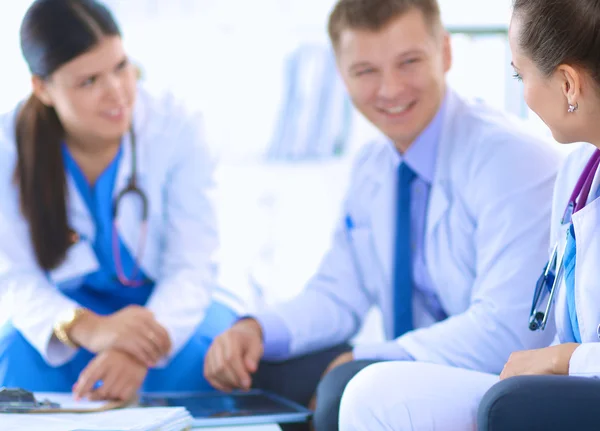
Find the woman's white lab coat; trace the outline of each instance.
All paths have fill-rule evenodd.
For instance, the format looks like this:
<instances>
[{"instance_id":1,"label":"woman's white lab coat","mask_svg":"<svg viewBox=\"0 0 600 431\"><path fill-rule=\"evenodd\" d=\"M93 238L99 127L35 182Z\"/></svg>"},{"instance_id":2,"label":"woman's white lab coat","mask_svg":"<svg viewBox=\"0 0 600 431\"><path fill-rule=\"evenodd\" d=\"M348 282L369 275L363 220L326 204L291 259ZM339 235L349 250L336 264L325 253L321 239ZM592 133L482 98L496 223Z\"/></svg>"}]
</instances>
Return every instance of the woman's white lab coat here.
<instances>
[{"instance_id":1,"label":"woman's white lab coat","mask_svg":"<svg viewBox=\"0 0 600 431\"><path fill-rule=\"evenodd\" d=\"M172 356L180 350L203 319L215 288L216 268L214 257L218 244L215 214L211 196L214 187L213 174L214 165L202 135L202 125L199 117L191 115L169 97L156 98L139 88L133 119L137 145L137 169L140 188L146 193L149 204L148 230L145 248L140 264L141 269L157 283L146 305L169 333L173 345ZM13 324L46 360L49 364L57 366L65 363L76 353L52 337L54 324L59 314L78 306L55 286L60 283L75 280L98 269L99 265L92 247L95 230L95 224L72 178L67 176L68 188L67 208L69 225L85 239L71 247L64 262L48 274L41 270L36 262L27 224L19 209L18 192L12 180L16 162L15 127L16 110L0 118L0 299L5 305ZM136 256L140 232L141 210L137 197L130 195L120 203L118 218L119 235L132 256ZM124 188L132 168L132 155L127 134L123 142L121 162L118 169L114 190L115 195Z\"/></svg>"}]
</instances>

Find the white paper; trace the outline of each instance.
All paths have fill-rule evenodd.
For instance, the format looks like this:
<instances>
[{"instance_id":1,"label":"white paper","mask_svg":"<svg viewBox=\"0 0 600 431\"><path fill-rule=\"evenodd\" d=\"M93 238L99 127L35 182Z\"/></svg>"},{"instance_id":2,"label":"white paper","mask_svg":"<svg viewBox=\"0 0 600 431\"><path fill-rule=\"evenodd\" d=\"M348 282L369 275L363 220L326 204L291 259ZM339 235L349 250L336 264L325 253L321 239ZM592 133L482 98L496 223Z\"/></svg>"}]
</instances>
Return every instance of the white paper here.
<instances>
[{"instance_id":1,"label":"white paper","mask_svg":"<svg viewBox=\"0 0 600 431\"><path fill-rule=\"evenodd\" d=\"M73 431L77 430L94 431L150 431L158 429L162 431L180 431L188 427L191 423L191 418L184 408L176 407L158 407L156 408L129 408L95 413L67 414L63 413L49 414L0 414L0 427L1 431L32 430L57 431Z\"/></svg>"},{"instance_id":2,"label":"white paper","mask_svg":"<svg viewBox=\"0 0 600 431\"><path fill-rule=\"evenodd\" d=\"M40 430L49 431L72 431L78 428L79 424L70 421L63 418L55 417L41 417L40 415L28 414L0 414L0 428L4 431Z\"/></svg>"}]
</instances>

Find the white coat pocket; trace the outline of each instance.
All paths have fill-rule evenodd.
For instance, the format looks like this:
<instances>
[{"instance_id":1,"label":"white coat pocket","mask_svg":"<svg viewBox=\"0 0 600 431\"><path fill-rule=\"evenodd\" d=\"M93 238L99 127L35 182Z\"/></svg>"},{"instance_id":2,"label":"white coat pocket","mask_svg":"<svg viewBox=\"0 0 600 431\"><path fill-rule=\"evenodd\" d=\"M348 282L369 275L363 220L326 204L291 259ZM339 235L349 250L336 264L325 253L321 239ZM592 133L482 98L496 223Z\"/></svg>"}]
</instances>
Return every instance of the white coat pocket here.
<instances>
[{"instance_id":1,"label":"white coat pocket","mask_svg":"<svg viewBox=\"0 0 600 431\"><path fill-rule=\"evenodd\" d=\"M375 255L375 250L372 235L372 229L365 227L360 227L351 230L349 235L350 245L350 252L358 273L359 281L363 288L366 289L374 301L377 297L377 291L380 284L381 276L380 266Z\"/></svg>"}]
</instances>

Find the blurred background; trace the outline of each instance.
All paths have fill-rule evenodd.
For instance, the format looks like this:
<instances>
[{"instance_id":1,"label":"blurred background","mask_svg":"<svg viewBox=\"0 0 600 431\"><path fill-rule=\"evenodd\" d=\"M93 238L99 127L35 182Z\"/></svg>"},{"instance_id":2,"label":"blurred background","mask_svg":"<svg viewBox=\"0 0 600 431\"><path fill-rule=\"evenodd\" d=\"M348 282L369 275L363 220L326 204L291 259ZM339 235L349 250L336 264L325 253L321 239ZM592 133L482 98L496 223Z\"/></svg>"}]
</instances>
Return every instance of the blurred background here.
<instances>
[{"instance_id":1,"label":"blurred background","mask_svg":"<svg viewBox=\"0 0 600 431\"><path fill-rule=\"evenodd\" d=\"M337 74L326 34L326 21L335 0L104 0L120 21L129 55L141 68L143 84L153 92L172 92L192 108L203 111L208 142L220 159L218 175L220 189L218 207L222 241L221 284L241 296L251 310L288 298L299 292L314 271L328 246L333 226L338 216L353 156L361 145L376 136L376 132L352 109ZM464 96L479 98L521 117L540 133L548 134L540 121L529 111L523 102L520 83L513 79L506 34L513 0L440 0L443 20L453 36L454 66L448 78L452 87ZM30 0L12 0L0 2L0 57L3 65L0 83L0 111L7 111L29 93L29 74L19 50L18 28ZM379 335L379 314L374 310L365 328L373 342Z\"/></svg>"}]
</instances>

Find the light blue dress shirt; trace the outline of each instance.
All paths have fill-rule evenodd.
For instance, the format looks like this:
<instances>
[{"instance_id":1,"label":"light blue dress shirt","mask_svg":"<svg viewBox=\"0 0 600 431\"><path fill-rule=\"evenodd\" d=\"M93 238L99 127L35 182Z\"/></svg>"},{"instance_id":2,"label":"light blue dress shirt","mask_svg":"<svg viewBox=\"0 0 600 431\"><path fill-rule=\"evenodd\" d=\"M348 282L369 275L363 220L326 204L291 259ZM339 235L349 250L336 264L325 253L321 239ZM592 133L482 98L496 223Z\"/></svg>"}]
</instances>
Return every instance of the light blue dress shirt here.
<instances>
[{"instance_id":1,"label":"light blue dress shirt","mask_svg":"<svg viewBox=\"0 0 600 431\"><path fill-rule=\"evenodd\" d=\"M403 155L394 150L395 157L394 162L397 169L401 163L407 163L417 176L412 184L411 195L411 235L413 243L413 278L414 286L413 295L422 297L427 309L435 321L441 321L447 317L434 290L432 281L425 263L425 232L429 194L434 175L437 153L446 105L446 98L434 118ZM254 316L262 327L264 342L264 358L268 360L286 358L289 352L291 337L288 329L277 315L267 310ZM392 341L386 343L370 345L359 345L354 348L354 359L407 360L413 359L401 347ZM391 284L389 288L394 289Z\"/></svg>"}]
</instances>

